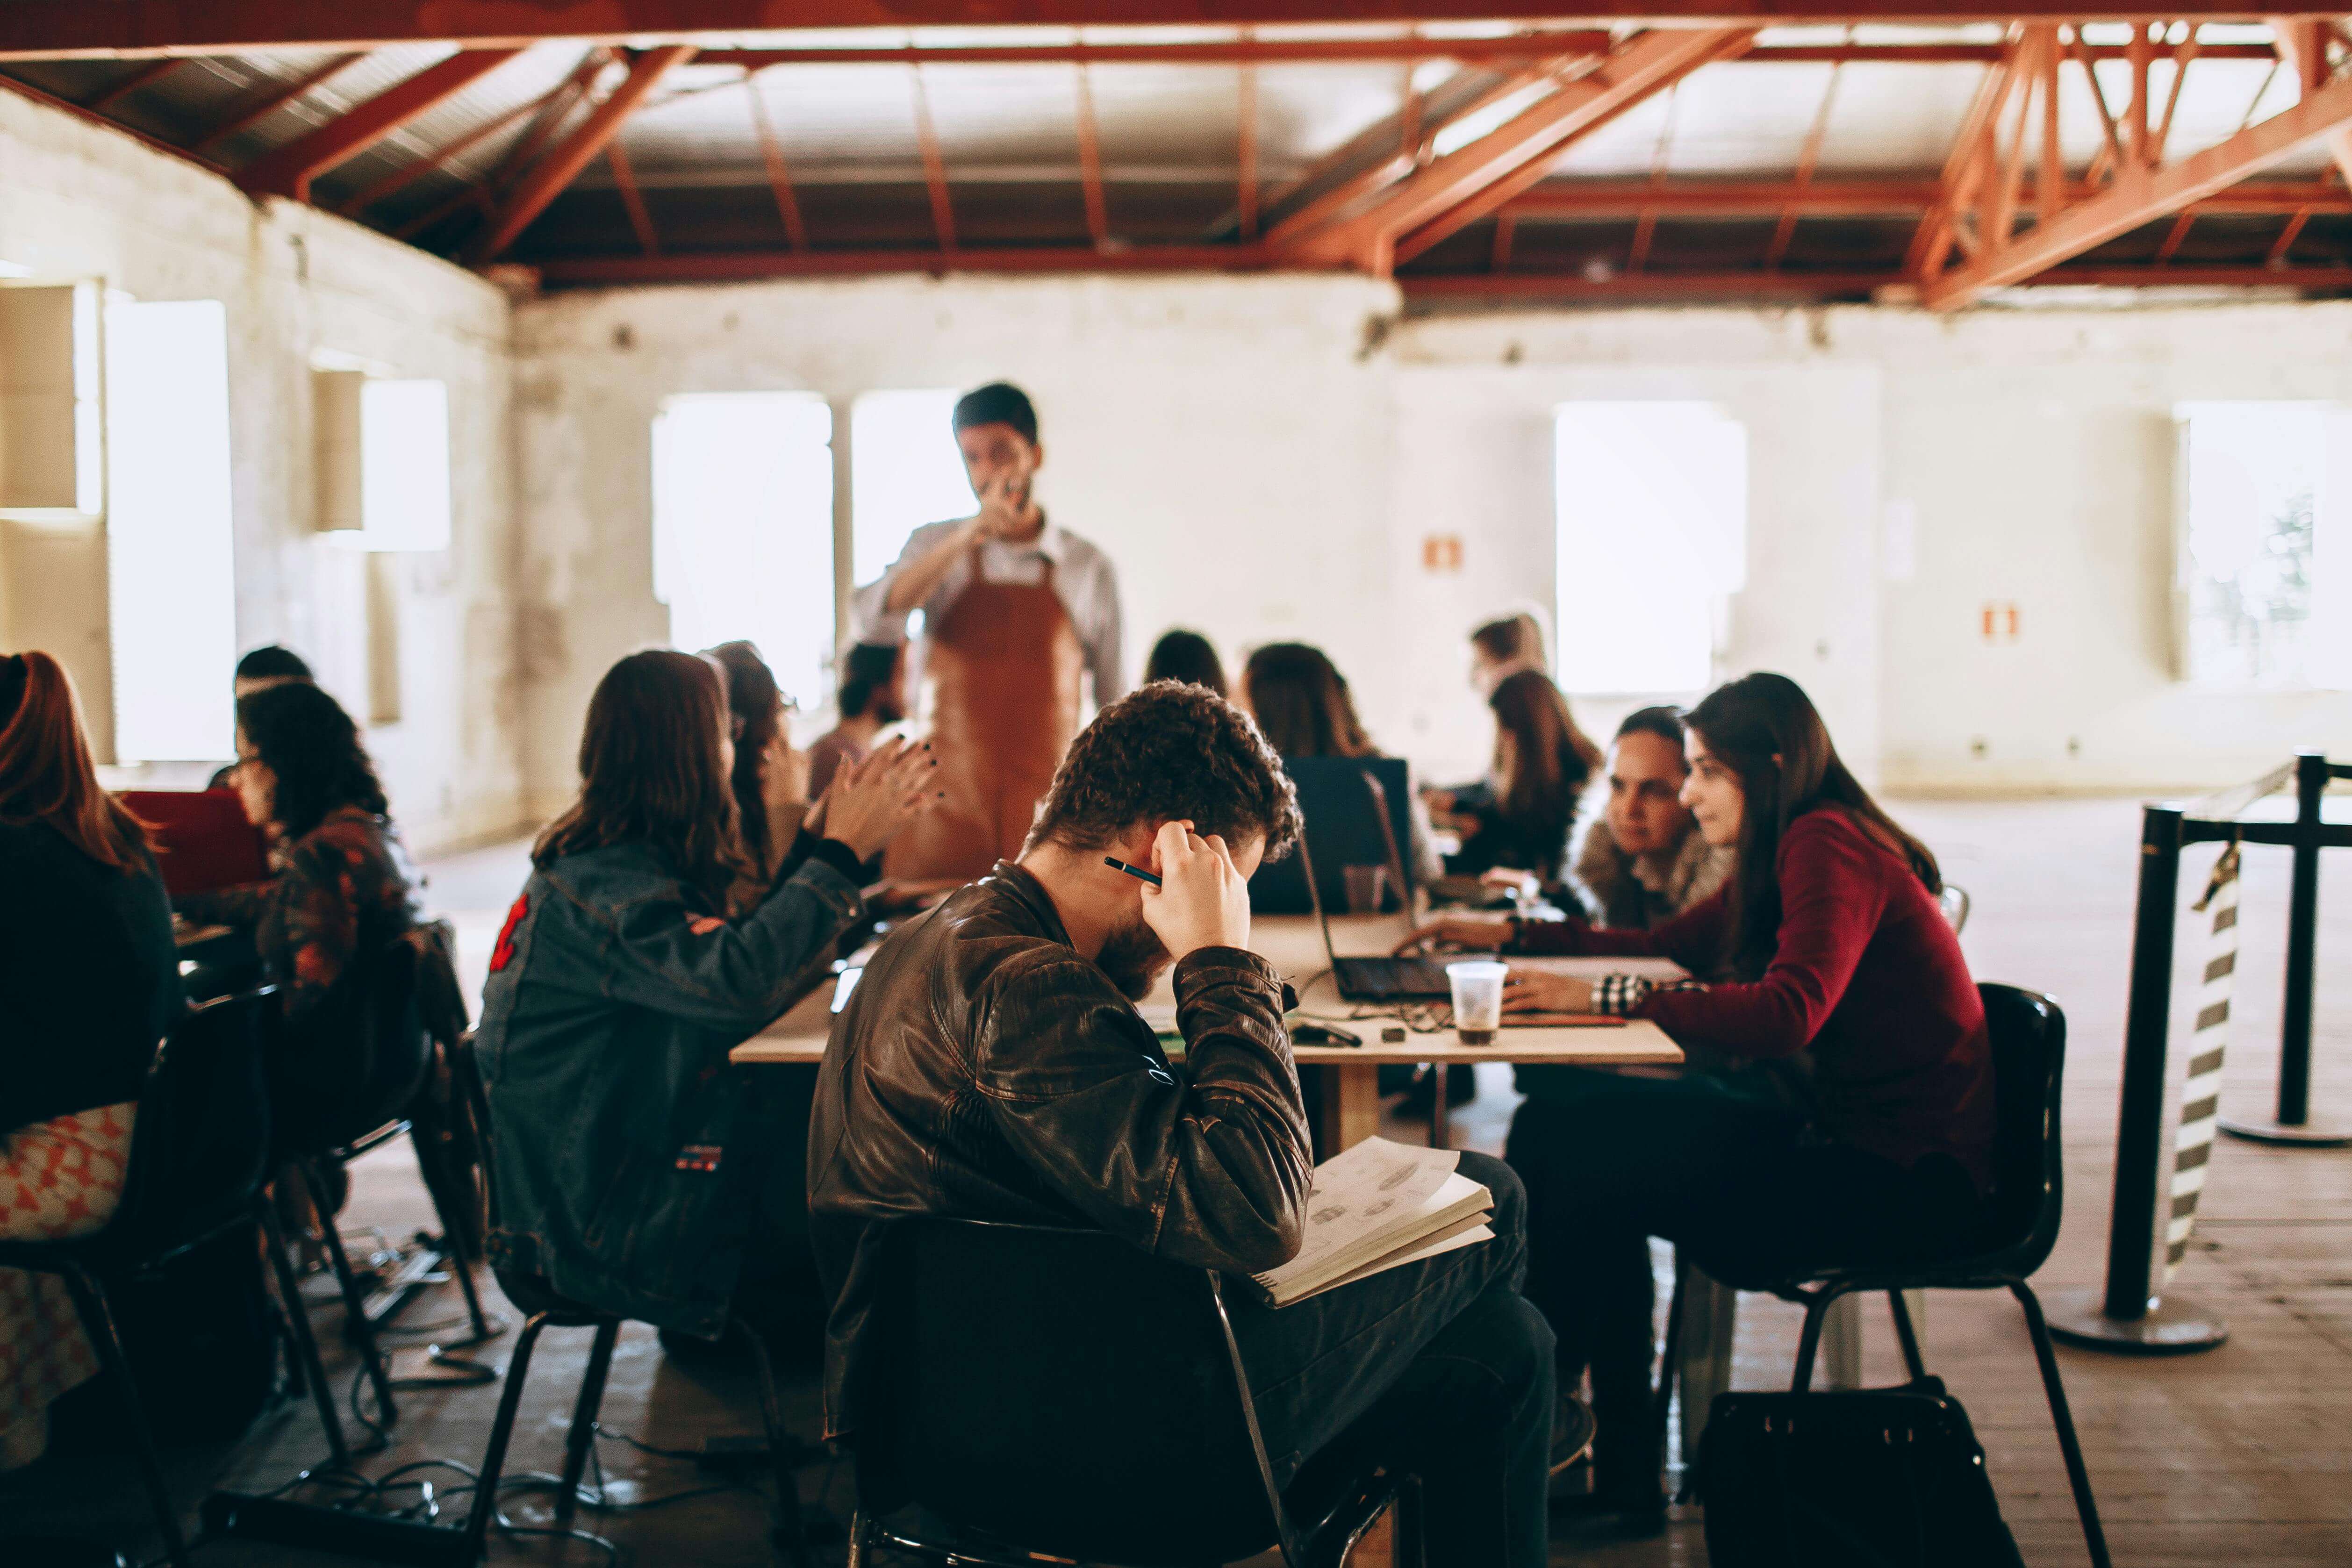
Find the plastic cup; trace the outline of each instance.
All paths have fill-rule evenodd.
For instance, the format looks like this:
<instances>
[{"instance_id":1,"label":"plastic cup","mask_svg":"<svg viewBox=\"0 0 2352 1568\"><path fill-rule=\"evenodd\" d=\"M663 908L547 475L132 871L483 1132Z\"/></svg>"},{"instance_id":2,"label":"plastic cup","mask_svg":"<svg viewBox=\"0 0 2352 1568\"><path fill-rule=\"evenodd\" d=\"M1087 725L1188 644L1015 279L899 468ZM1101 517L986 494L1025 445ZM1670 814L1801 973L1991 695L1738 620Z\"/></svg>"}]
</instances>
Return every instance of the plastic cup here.
<instances>
[{"instance_id":1,"label":"plastic cup","mask_svg":"<svg viewBox=\"0 0 2352 1568\"><path fill-rule=\"evenodd\" d=\"M1445 966L1452 989L1456 1032L1465 1044L1487 1044L1494 1040L1501 1020L1504 979L1508 972L1508 965L1488 959L1451 963Z\"/></svg>"},{"instance_id":2,"label":"plastic cup","mask_svg":"<svg viewBox=\"0 0 2352 1568\"><path fill-rule=\"evenodd\" d=\"M1387 868L1382 864L1344 866L1345 891L1349 913L1355 915L1375 915L1381 912L1384 902Z\"/></svg>"}]
</instances>

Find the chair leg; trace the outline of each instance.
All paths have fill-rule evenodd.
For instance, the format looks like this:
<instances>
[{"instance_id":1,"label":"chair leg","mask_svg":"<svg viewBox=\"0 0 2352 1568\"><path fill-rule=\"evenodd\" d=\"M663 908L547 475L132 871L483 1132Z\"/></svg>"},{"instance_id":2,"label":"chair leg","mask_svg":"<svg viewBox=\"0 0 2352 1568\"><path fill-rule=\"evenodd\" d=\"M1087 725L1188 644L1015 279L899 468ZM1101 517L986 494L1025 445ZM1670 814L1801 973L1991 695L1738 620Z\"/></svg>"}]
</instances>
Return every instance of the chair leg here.
<instances>
[{"instance_id":1,"label":"chair leg","mask_svg":"<svg viewBox=\"0 0 2352 1568\"><path fill-rule=\"evenodd\" d=\"M295 1345L298 1365L314 1402L336 1467L348 1467L351 1458L331 1385L288 1253L288 1245L273 1196L266 1190L255 1206L269 1258L273 1277Z\"/></svg>"},{"instance_id":2,"label":"chair leg","mask_svg":"<svg viewBox=\"0 0 2352 1568\"><path fill-rule=\"evenodd\" d=\"M365 1300L340 1236L334 1216L328 1211L326 1201L327 1186L308 1159L295 1161L319 1218L323 1242L344 1299L349 1333L360 1351L387 1427L396 1419L396 1409L385 1363L375 1337L374 1325L366 1313Z\"/></svg>"},{"instance_id":3,"label":"chair leg","mask_svg":"<svg viewBox=\"0 0 2352 1568\"><path fill-rule=\"evenodd\" d=\"M783 1422L771 1354L758 1330L739 1319L733 1323L751 1348L756 1372L761 1413L776 1491L776 1531L779 1541L786 1545L795 1568L812 1568L812 1557L797 1479L790 1452L798 1447Z\"/></svg>"},{"instance_id":4,"label":"chair leg","mask_svg":"<svg viewBox=\"0 0 2352 1568\"><path fill-rule=\"evenodd\" d=\"M1898 1290L1887 1291L1893 1320L1909 1376L1914 1383L1924 1380L1927 1375L1915 1325L1904 1292Z\"/></svg>"},{"instance_id":5,"label":"chair leg","mask_svg":"<svg viewBox=\"0 0 2352 1568\"><path fill-rule=\"evenodd\" d=\"M1674 1393L1679 1374L1680 1344L1684 1330L1689 1266L1677 1249L1675 1264L1675 1283L1667 1316L1653 1412L1653 1448L1662 1469L1667 1449ZM1680 1491L1688 1491L1688 1478L1693 1469L1692 1455L1684 1455L1685 1482Z\"/></svg>"},{"instance_id":6,"label":"chair leg","mask_svg":"<svg viewBox=\"0 0 2352 1568\"><path fill-rule=\"evenodd\" d=\"M173 1568L189 1568L186 1544L132 1374L117 1333L103 1286L78 1264L67 1268L64 1276L82 1325L118 1390L134 1437L134 1446L154 1518Z\"/></svg>"},{"instance_id":7,"label":"chair leg","mask_svg":"<svg viewBox=\"0 0 2352 1568\"><path fill-rule=\"evenodd\" d=\"M486 1341L492 1335L473 1274L473 1260L462 1239L465 1233L453 1225L444 1201L444 1195L454 1190L454 1184L436 1140L411 1119L408 1135L441 1228L443 1247L464 1298L475 1341Z\"/></svg>"},{"instance_id":8,"label":"chair leg","mask_svg":"<svg viewBox=\"0 0 2352 1568\"><path fill-rule=\"evenodd\" d=\"M1426 1559L1425 1516L1421 1482L1416 1476L1400 1477L1393 1508L1391 1534L1393 1568L1423 1568Z\"/></svg>"},{"instance_id":9,"label":"chair leg","mask_svg":"<svg viewBox=\"0 0 2352 1568\"><path fill-rule=\"evenodd\" d=\"M595 1441L596 1424L621 1324L618 1320L607 1320L597 1326L588 1364L578 1393L572 1420L567 1436L565 1460L554 1511L557 1523L569 1527L577 1509L579 1487Z\"/></svg>"},{"instance_id":10,"label":"chair leg","mask_svg":"<svg viewBox=\"0 0 2352 1568\"><path fill-rule=\"evenodd\" d=\"M488 1531L497 1513L496 1494L517 1417L532 1352L547 1320L542 1314L531 1315L518 1337L505 1374L506 1381L476 1486L474 1507L467 1523L467 1563L481 1563L485 1552Z\"/></svg>"},{"instance_id":11,"label":"chair leg","mask_svg":"<svg viewBox=\"0 0 2352 1568\"><path fill-rule=\"evenodd\" d=\"M1810 1390L1828 1309L1841 1293L1827 1289L1805 1295L1806 1311L1791 1385L1792 1392L1804 1393Z\"/></svg>"},{"instance_id":12,"label":"chair leg","mask_svg":"<svg viewBox=\"0 0 2352 1568\"><path fill-rule=\"evenodd\" d=\"M868 1519L861 1508L853 1513L848 1533L845 1568L871 1568L871 1551Z\"/></svg>"},{"instance_id":13,"label":"chair leg","mask_svg":"<svg viewBox=\"0 0 2352 1568\"><path fill-rule=\"evenodd\" d=\"M2094 1568L2110 1568L2111 1560L2044 1315L2035 1293L2023 1281L2012 1281L2010 1286L2025 1316Z\"/></svg>"}]
</instances>

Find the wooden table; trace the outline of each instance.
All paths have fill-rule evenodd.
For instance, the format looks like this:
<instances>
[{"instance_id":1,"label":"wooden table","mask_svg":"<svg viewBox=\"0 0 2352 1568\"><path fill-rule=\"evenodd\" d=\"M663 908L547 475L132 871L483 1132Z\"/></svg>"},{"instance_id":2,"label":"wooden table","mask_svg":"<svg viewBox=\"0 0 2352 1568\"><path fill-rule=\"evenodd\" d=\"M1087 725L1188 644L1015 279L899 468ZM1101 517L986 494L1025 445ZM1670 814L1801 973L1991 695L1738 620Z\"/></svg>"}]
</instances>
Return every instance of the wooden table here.
<instances>
[{"instance_id":1,"label":"wooden table","mask_svg":"<svg viewBox=\"0 0 2352 1568\"><path fill-rule=\"evenodd\" d=\"M1399 1043L1382 1043L1379 1031L1394 1018L1357 1017L1360 1007L1337 997L1322 940L1311 916L1264 916L1254 921L1252 945L1298 990L1303 1016L1339 1025L1364 1038L1361 1047L1294 1045L1297 1063L1330 1069L1323 1099L1324 1148L1336 1153L1379 1131L1378 1071L1382 1065L1493 1061L1598 1066L1679 1064L1684 1054L1656 1026L1642 1019L1599 1027L1506 1028L1490 1045L1465 1045L1452 1030L1411 1034ZM760 1034L734 1049L730 1060L745 1064L815 1063L822 1059L832 1018L833 984L828 981ZM1333 944L1342 954L1368 956L1388 950L1404 928L1400 916L1333 918ZM1172 1017L1173 995L1165 980L1139 1010L1162 1026ZM1630 967L1624 960L1594 965L1601 970ZM1591 962L1542 960L1543 968Z\"/></svg>"}]
</instances>

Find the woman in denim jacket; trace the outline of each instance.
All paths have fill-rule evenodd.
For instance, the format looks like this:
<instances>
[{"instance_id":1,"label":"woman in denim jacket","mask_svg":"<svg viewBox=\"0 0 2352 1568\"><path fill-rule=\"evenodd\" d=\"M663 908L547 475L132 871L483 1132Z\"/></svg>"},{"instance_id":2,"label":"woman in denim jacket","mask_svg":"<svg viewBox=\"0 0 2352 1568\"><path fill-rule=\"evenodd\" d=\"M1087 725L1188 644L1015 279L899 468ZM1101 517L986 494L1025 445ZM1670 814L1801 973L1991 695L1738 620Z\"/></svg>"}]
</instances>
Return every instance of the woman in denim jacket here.
<instances>
[{"instance_id":1,"label":"woman in denim jacket","mask_svg":"<svg viewBox=\"0 0 2352 1568\"><path fill-rule=\"evenodd\" d=\"M802 993L842 932L863 915L857 868L936 797L928 747L893 745L843 775L810 812L776 879L751 908L730 908L728 893L745 871L730 777L733 759L729 710L715 666L688 653L657 649L627 656L608 672L593 696L580 755L582 795L533 847L534 872L509 913L493 953L477 1046L498 1154L490 1252L502 1268L541 1277L561 1295L663 1327L712 1338L723 1330L761 1213L769 1140L749 1136L751 1072L729 1066L728 1051L777 1017Z\"/></svg>"}]
</instances>

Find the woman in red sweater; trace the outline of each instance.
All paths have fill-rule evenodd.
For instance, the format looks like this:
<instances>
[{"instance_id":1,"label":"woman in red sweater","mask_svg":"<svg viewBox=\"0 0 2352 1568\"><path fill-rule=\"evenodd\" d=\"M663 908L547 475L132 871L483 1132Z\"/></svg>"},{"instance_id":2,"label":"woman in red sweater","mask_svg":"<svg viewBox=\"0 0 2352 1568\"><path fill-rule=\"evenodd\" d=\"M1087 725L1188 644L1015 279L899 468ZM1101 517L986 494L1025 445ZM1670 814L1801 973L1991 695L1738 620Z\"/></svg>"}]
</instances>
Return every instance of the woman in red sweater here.
<instances>
[{"instance_id":1,"label":"woman in red sweater","mask_svg":"<svg viewBox=\"0 0 2352 1568\"><path fill-rule=\"evenodd\" d=\"M1975 1225L1989 1174L1994 1115L1990 1058L1982 1008L1955 937L1937 904L1941 880L1934 855L1887 817L1841 761L1811 700L1786 676L1759 673L1717 689L1688 716L1690 774L1682 796L1709 843L1738 847L1738 871L1717 896L1650 931L1594 931L1579 922L1517 925L1449 920L1433 936L1531 954L1665 956L1699 978L1661 985L1622 975L1593 981L1523 970L1509 978L1506 1004L1517 1009L1619 1012L1654 1020L1679 1043L1734 1062L1727 1074L1655 1079L1565 1070L1529 1083L1506 1155L1528 1187L1531 1263L1528 1296L1545 1309L1558 1333L1563 1388L1590 1363L1601 1440L1595 1453L1597 1508L1650 1523L1660 1512L1655 1457L1646 1449L1651 1303L1647 1237L1667 1237L1727 1283L1760 1283L1800 1265L1889 1260L1955 1248Z\"/></svg>"}]
</instances>

